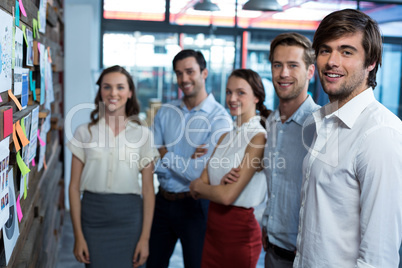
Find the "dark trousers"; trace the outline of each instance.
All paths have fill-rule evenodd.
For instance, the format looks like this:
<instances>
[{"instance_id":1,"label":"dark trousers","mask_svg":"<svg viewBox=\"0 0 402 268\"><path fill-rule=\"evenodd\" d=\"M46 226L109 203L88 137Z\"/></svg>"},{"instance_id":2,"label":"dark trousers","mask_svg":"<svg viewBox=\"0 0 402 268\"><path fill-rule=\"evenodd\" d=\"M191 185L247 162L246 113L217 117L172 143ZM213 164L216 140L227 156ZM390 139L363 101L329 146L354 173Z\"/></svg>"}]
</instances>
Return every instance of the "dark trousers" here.
<instances>
[{"instance_id":1,"label":"dark trousers","mask_svg":"<svg viewBox=\"0 0 402 268\"><path fill-rule=\"evenodd\" d=\"M172 201L166 200L159 192L156 196L156 201L154 217L151 231L150 244L150 254L147 263L147 268L164 268L168 267L170 258L178 239L180 239L183 249L184 266L187 268L195 268L200 267L206 227L209 200L195 200L190 197Z\"/></svg>"}]
</instances>

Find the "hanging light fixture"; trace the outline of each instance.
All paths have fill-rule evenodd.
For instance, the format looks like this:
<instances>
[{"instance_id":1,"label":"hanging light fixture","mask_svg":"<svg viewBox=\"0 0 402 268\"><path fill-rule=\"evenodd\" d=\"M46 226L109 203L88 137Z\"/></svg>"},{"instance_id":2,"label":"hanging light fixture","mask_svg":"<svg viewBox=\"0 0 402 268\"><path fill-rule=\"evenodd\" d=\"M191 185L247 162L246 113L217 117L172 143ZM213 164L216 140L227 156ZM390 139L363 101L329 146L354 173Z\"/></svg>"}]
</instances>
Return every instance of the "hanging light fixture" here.
<instances>
[{"instance_id":1,"label":"hanging light fixture","mask_svg":"<svg viewBox=\"0 0 402 268\"><path fill-rule=\"evenodd\" d=\"M220 11L220 8L215 4L210 1L212 0L199 0L201 1L194 5L194 10L205 11Z\"/></svg>"},{"instance_id":2,"label":"hanging light fixture","mask_svg":"<svg viewBox=\"0 0 402 268\"><path fill-rule=\"evenodd\" d=\"M281 11L283 10L281 5L275 0L250 0L243 5L243 10L249 10L268 11Z\"/></svg>"}]
</instances>

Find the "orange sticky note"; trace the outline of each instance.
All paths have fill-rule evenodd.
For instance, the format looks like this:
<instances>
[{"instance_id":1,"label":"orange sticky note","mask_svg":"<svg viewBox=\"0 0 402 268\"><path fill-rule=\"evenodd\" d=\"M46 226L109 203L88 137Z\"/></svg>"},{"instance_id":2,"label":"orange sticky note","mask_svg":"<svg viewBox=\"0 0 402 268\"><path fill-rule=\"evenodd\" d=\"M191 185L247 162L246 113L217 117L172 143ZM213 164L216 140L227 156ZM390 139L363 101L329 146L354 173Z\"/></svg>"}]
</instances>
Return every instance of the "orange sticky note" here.
<instances>
[{"instance_id":1,"label":"orange sticky note","mask_svg":"<svg viewBox=\"0 0 402 268\"><path fill-rule=\"evenodd\" d=\"M47 169L46 160L44 156L43 162L43 166L46 171Z\"/></svg>"},{"instance_id":2,"label":"orange sticky note","mask_svg":"<svg viewBox=\"0 0 402 268\"><path fill-rule=\"evenodd\" d=\"M25 137L27 136L25 135L23 130L20 124L20 122L19 120L16 124L16 132L17 132L23 147L24 147L29 144L29 140Z\"/></svg>"},{"instance_id":3,"label":"orange sticky note","mask_svg":"<svg viewBox=\"0 0 402 268\"><path fill-rule=\"evenodd\" d=\"M10 88L8 91L9 98L10 97L12 99L20 111L21 109L22 111L22 107L20 103L16 97L14 95L11 90Z\"/></svg>"},{"instance_id":4,"label":"orange sticky note","mask_svg":"<svg viewBox=\"0 0 402 268\"><path fill-rule=\"evenodd\" d=\"M52 62L50 51L50 47L47 47L48 55L48 60L51 64Z\"/></svg>"},{"instance_id":5,"label":"orange sticky note","mask_svg":"<svg viewBox=\"0 0 402 268\"><path fill-rule=\"evenodd\" d=\"M16 133L16 127L15 125L17 124L13 124L13 142L17 153L21 148L18 141Z\"/></svg>"}]
</instances>

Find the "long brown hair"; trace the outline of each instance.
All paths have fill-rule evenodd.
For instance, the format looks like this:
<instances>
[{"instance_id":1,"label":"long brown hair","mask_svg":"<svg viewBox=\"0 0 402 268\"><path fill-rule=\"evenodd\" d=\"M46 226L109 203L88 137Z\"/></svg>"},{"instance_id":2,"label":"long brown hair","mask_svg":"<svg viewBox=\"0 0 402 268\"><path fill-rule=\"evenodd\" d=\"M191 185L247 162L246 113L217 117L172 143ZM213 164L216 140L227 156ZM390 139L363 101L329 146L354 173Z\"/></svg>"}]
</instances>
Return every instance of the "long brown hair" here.
<instances>
[{"instance_id":1,"label":"long brown hair","mask_svg":"<svg viewBox=\"0 0 402 268\"><path fill-rule=\"evenodd\" d=\"M99 78L96 83L99 88L95 100L95 109L91 112L90 117L91 121L88 126L88 130L89 128L99 122L100 117L103 116L102 111L104 111L104 106L102 110L99 105L103 105L103 101L101 97L101 87L102 81L105 75L116 72L122 74L126 76L129 87L129 89L132 93L131 98L128 99L126 103L125 110L126 115L129 121L135 122L141 125L141 121L139 119L138 115L140 111L140 106L137 100L135 90L134 82L131 75L122 67L118 65L115 65L110 67L103 70Z\"/></svg>"},{"instance_id":2,"label":"long brown hair","mask_svg":"<svg viewBox=\"0 0 402 268\"><path fill-rule=\"evenodd\" d=\"M256 108L260 113L261 119L260 123L265 129L265 120L267 119L271 112L271 110L268 110L264 104L265 98L265 92L261 77L260 77L258 73L250 69L236 69L230 74L229 78L233 76L236 77L244 79L251 87L256 98L257 96L258 100L258 103L256 104Z\"/></svg>"}]
</instances>

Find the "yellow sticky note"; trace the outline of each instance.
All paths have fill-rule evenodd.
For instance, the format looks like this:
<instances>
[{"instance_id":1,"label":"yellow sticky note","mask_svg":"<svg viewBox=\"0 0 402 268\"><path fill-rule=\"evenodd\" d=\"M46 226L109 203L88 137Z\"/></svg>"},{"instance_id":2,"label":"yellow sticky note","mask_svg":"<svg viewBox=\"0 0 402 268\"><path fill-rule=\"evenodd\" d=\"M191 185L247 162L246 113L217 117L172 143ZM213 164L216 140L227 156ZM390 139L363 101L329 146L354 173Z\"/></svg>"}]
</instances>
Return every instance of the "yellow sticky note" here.
<instances>
[{"instance_id":1,"label":"yellow sticky note","mask_svg":"<svg viewBox=\"0 0 402 268\"><path fill-rule=\"evenodd\" d=\"M18 167L20 168L21 172L22 175L24 176L31 171L30 170L28 167L27 167L22 158L19 151L18 151L16 156Z\"/></svg>"}]
</instances>

